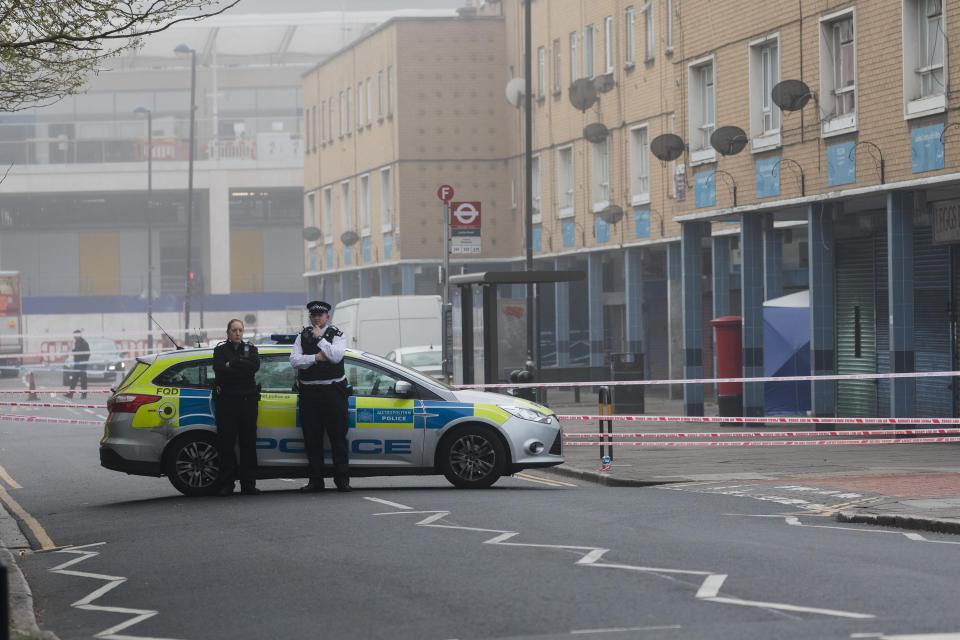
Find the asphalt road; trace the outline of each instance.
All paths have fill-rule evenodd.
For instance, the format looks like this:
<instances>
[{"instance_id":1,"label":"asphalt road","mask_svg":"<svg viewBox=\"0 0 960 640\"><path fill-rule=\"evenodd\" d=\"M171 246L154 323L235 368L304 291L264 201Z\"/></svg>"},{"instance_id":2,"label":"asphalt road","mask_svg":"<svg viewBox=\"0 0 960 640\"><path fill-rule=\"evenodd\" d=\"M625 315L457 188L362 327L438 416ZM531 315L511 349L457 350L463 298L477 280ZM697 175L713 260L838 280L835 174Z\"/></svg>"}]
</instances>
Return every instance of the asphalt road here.
<instances>
[{"instance_id":1,"label":"asphalt road","mask_svg":"<svg viewBox=\"0 0 960 640\"><path fill-rule=\"evenodd\" d=\"M845 524L783 505L748 498L656 488L597 488L536 472L540 480L509 478L487 491L456 491L442 477L357 479L352 494L302 495L293 490L302 482L263 481L264 496L190 499L178 495L166 480L126 476L98 467L98 427L0 421L0 464L10 476L0 484L32 516L61 550L25 554L19 562L33 589L40 625L65 640L110 636L180 639L349 638L431 639L472 638L877 638L911 634L960 632L960 613L955 605L960 564L960 538ZM98 410L50 409L48 415L89 419Z\"/></svg>"}]
</instances>

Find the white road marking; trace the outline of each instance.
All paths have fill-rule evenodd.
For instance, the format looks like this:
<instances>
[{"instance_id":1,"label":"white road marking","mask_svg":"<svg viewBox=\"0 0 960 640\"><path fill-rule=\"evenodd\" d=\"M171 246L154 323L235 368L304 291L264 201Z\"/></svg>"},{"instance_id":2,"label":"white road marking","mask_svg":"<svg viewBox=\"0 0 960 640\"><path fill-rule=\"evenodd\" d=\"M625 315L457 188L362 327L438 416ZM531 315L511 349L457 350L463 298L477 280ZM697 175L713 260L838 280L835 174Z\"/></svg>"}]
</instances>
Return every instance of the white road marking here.
<instances>
[{"instance_id":1,"label":"white road marking","mask_svg":"<svg viewBox=\"0 0 960 640\"><path fill-rule=\"evenodd\" d=\"M415 515L427 516L416 522L415 526L497 534L481 543L491 545L573 551L584 552L575 564L581 566L621 570L653 574L669 575L673 574L705 576L695 596L700 601L760 608L774 610L807 613L837 617L863 619L874 618L873 614L868 614L779 603L747 600L733 597L719 595L719 589L727 578L727 574L718 574L708 571L702 571L653 567L616 563L599 562L610 549L589 546L510 542L520 533L515 531L499 530L439 523L452 513L446 510L408 510L372 514L376 516L399 515Z\"/></svg>"},{"instance_id":2,"label":"white road marking","mask_svg":"<svg viewBox=\"0 0 960 640\"><path fill-rule=\"evenodd\" d=\"M10 475L2 465L0 465L0 480L2 480L12 489L22 489L23 487L13 479Z\"/></svg>"},{"instance_id":3,"label":"white road marking","mask_svg":"<svg viewBox=\"0 0 960 640\"><path fill-rule=\"evenodd\" d=\"M532 482L539 483L555 487L576 487L577 485L570 483L543 477L522 472L514 474L514 477L520 479Z\"/></svg>"},{"instance_id":4,"label":"white road marking","mask_svg":"<svg viewBox=\"0 0 960 640\"><path fill-rule=\"evenodd\" d=\"M363 499L370 501L378 503L387 506L405 510L412 510L412 507L374 497L366 497Z\"/></svg>"},{"instance_id":5,"label":"white road marking","mask_svg":"<svg viewBox=\"0 0 960 640\"><path fill-rule=\"evenodd\" d=\"M571 635L582 635L608 633L617 633L641 631L672 630L681 629L681 625L668 625L666 626L649 626L627 627L614 628L592 629L575 630L571 631Z\"/></svg>"},{"instance_id":6,"label":"white road marking","mask_svg":"<svg viewBox=\"0 0 960 640\"><path fill-rule=\"evenodd\" d=\"M783 517L788 525L806 528L812 528L827 529L847 531L862 533L870 533L891 534L900 535L912 541L943 544L960 545L960 541L940 540L931 540L918 533L872 528L846 527L834 525L818 525L804 524L795 516L769 516L772 517Z\"/></svg>"},{"instance_id":7,"label":"white road marking","mask_svg":"<svg viewBox=\"0 0 960 640\"><path fill-rule=\"evenodd\" d=\"M106 640L171 640L144 636L117 635L122 631L139 623L158 615L158 611L96 605L92 603L128 580L124 577L70 570L68 568L97 556L99 552L86 550L92 547L103 546L106 542L100 542L56 551L56 553L70 554L79 556L51 569L50 572L69 576L88 578L106 581L104 585L96 589L83 598L71 604L71 607L86 611L126 614L133 617L97 633L92 637Z\"/></svg>"}]
</instances>

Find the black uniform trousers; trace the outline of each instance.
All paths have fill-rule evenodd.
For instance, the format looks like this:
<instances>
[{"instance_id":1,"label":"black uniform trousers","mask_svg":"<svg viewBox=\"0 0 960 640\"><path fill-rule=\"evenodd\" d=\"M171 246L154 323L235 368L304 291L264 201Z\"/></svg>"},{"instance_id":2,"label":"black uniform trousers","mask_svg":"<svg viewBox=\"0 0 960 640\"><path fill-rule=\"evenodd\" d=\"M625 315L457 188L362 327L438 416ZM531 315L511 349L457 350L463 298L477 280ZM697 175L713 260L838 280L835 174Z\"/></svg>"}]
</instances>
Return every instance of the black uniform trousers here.
<instances>
[{"instance_id":1,"label":"black uniform trousers","mask_svg":"<svg viewBox=\"0 0 960 640\"><path fill-rule=\"evenodd\" d=\"M349 423L349 410L347 397L335 384L301 384L300 402L301 424L309 466L309 476L311 480L322 481L325 475L324 452L324 434L329 439L333 466L333 476L336 484L349 480L347 435Z\"/></svg>"},{"instance_id":2,"label":"black uniform trousers","mask_svg":"<svg viewBox=\"0 0 960 640\"><path fill-rule=\"evenodd\" d=\"M69 388L72 393L74 391L78 383L82 392L86 392L88 387L88 382L87 365L84 363L78 363L73 366L73 370L69 375Z\"/></svg>"},{"instance_id":3,"label":"black uniform trousers","mask_svg":"<svg viewBox=\"0 0 960 640\"><path fill-rule=\"evenodd\" d=\"M248 394L240 395L220 394L216 401L215 410L218 438L218 447L221 463L221 476L225 484L230 484L239 479L242 486L254 486L257 478L257 457L256 453L257 421L259 394L254 392ZM235 448L239 441L240 461L238 470Z\"/></svg>"}]
</instances>

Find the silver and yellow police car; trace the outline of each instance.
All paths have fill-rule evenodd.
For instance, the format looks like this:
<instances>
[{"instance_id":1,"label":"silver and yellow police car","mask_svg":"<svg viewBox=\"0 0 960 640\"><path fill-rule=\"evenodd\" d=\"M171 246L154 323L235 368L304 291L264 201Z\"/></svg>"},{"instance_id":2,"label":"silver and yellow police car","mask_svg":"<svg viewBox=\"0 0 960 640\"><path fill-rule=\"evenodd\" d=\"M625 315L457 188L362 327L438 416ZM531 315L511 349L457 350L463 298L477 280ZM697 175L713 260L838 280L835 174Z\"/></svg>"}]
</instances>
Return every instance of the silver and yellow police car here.
<instances>
[{"instance_id":1,"label":"silver and yellow police car","mask_svg":"<svg viewBox=\"0 0 960 640\"><path fill-rule=\"evenodd\" d=\"M442 474L457 488L482 488L491 486L503 475L562 464L562 431L556 415L546 407L507 395L454 389L430 377L369 353L347 350L344 361L347 378L355 390L349 401L349 432L350 472L353 477ZM209 495L221 488L213 396L213 349L181 350L139 358L108 400L108 414L99 448L102 467L130 474L168 478L176 489L187 496ZM261 365L256 377L261 390L257 424L258 479L307 477L307 464L295 389L296 373L289 363L290 345L260 346Z\"/></svg>"}]
</instances>

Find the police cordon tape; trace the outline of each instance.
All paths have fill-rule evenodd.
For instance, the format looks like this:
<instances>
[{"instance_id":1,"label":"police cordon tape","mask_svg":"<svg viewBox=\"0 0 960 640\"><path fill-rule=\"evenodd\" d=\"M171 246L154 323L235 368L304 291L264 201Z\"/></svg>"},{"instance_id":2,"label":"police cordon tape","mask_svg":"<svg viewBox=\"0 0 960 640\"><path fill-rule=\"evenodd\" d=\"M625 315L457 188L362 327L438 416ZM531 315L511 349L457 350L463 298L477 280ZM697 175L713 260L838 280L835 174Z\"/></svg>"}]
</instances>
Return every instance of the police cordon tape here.
<instances>
[{"instance_id":1,"label":"police cordon tape","mask_svg":"<svg viewBox=\"0 0 960 640\"><path fill-rule=\"evenodd\" d=\"M601 446L654 447L749 447L758 446L762 447L777 446L847 446L895 444L927 444L960 442L960 437L940 437L936 438L872 439L797 441L701 441L633 442L565 442L563 446Z\"/></svg>"},{"instance_id":2,"label":"police cordon tape","mask_svg":"<svg viewBox=\"0 0 960 640\"><path fill-rule=\"evenodd\" d=\"M76 425L90 425L103 426L103 420L63 418L10 414L0 413L0 421L13 421L35 423L65 424Z\"/></svg>"},{"instance_id":3,"label":"police cordon tape","mask_svg":"<svg viewBox=\"0 0 960 640\"><path fill-rule=\"evenodd\" d=\"M849 424L860 425L864 424L905 425L960 425L960 418L898 418L876 417L823 417L789 416L732 417L710 416L658 416L636 415L561 415L556 416L559 421L598 421L629 422L661 422L716 423L756 424Z\"/></svg>"},{"instance_id":4,"label":"police cordon tape","mask_svg":"<svg viewBox=\"0 0 960 640\"><path fill-rule=\"evenodd\" d=\"M791 432L776 431L762 432L651 432L601 434L593 433L564 433L563 438L573 440L583 440L587 439L620 444L615 438L685 438L698 439L746 437L764 438L771 437L793 438L810 437L822 438L827 437L854 437L908 435L960 435L960 428L953 429L907 429L873 430Z\"/></svg>"},{"instance_id":5,"label":"police cordon tape","mask_svg":"<svg viewBox=\"0 0 960 640\"><path fill-rule=\"evenodd\" d=\"M960 377L960 371L934 371L928 372L854 374L843 374L788 376L674 379L648 380L589 381L585 382L545 382L454 385L455 389L518 389L594 387L677 385L690 384L747 383L780 382L867 380L913 378Z\"/></svg>"},{"instance_id":6,"label":"police cordon tape","mask_svg":"<svg viewBox=\"0 0 960 640\"><path fill-rule=\"evenodd\" d=\"M106 405L98 404L83 404L65 403L43 402L27 401L29 402L5 401L0 401L0 406L4 406L30 408L55 408L88 409L104 409Z\"/></svg>"},{"instance_id":7,"label":"police cordon tape","mask_svg":"<svg viewBox=\"0 0 960 640\"><path fill-rule=\"evenodd\" d=\"M0 394L9 395L36 394L60 394L69 393L72 391L66 388L44 389L34 389L24 388L22 389L0 389ZM107 394L114 393L110 388L91 388L84 390L72 390L76 393L99 394Z\"/></svg>"}]
</instances>

